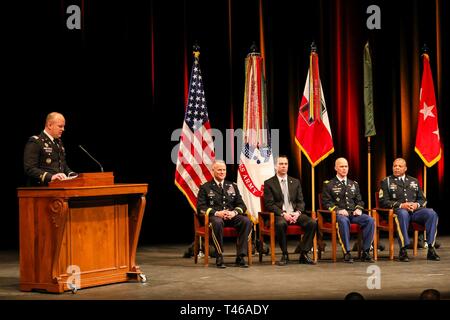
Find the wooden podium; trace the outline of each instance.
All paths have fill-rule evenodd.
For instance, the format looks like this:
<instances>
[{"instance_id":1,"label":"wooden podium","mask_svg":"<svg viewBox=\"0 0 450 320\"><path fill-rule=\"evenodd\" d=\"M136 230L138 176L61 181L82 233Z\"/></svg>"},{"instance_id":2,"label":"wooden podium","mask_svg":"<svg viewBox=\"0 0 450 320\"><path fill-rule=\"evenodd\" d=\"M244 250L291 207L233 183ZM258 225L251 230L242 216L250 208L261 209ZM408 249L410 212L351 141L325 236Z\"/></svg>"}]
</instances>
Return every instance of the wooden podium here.
<instances>
[{"instance_id":1,"label":"wooden podium","mask_svg":"<svg viewBox=\"0 0 450 320\"><path fill-rule=\"evenodd\" d=\"M50 183L48 187L18 188L20 239L20 291L40 290L59 293L69 290L75 291L82 288L128 281L133 279L145 278L135 260L140 230L146 202L147 184L114 184L113 173L89 173L81 174L75 179Z\"/></svg>"}]
</instances>

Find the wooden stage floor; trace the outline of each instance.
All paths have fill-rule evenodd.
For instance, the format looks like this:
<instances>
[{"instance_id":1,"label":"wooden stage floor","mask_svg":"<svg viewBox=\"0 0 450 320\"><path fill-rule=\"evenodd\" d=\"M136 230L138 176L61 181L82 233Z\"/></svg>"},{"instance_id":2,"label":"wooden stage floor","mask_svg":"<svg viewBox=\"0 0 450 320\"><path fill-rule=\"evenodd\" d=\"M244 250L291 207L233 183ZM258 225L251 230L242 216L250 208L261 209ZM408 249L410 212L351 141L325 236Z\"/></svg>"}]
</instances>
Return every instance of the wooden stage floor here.
<instances>
[{"instance_id":1,"label":"wooden stage floor","mask_svg":"<svg viewBox=\"0 0 450 320\"><path fill-rule=\"evenodd\" d=\"M215 259L211 257L208 269L203 266L203 259L199 259L199 264L195 265L193 258L182 258L184 251L188 248L189 244L142 246L138 249L137 261L147 278L147 283L130 282L83 289L74 294L68 292L61 294L52 294L37 292L19 292L19 255L17 251L0 251L0 300L168 300L198 301L208 300L343 300L347 293L354 291L361 293L368 300L416 300L424 289L434 288L441 292L441 299L450 299L450 237L438 237L442 247L437 251L441 258L440 262L426 260L427 249L420 249L417 257L412 257L412 250L408 250L411 259L409 263L388 260L388 250L381 252L378 263L370 264L356 261L352 264L342 263L342 254L338 251L338 262L332 263L330 259L330 244L327 245L324 259L314 266L297 264L298 254L290 254L291 263L283 267L270 265L270 256L264 256L263 263L259 263L257 256L253 257L253 266L247 269L234 267L234 243L226 243L225 257L226 269L215 268ZM379 272L379 286L377 289L377 282L371 277L375 272ZM289 240L290 250L295 250L296 240ZM382 244L387 245L387 239L382 239ZM277 247L277 260L281 257ZM394 254L398 254L397 246Z\"/></svg>"}]
</instances>

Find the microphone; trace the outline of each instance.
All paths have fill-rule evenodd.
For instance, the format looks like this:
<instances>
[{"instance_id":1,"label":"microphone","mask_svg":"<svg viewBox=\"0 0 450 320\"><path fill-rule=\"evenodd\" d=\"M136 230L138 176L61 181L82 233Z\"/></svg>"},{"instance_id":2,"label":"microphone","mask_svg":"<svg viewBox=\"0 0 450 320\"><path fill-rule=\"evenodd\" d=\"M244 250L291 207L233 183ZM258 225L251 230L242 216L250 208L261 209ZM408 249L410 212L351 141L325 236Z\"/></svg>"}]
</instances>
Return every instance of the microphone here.
<instances>
[{"instance_id":1,"label":"microphone","mask_svg":"<svg viewBox=\"0 0 450 320\"><path fill-rule=\"evenodd\" d=\"M103 168L99 161L97 161L85 148L84 149L82 145L79 145L79 148L83 150L91 159L99 165L101 172L104 172Z\"/></svg>"}]
</instances>

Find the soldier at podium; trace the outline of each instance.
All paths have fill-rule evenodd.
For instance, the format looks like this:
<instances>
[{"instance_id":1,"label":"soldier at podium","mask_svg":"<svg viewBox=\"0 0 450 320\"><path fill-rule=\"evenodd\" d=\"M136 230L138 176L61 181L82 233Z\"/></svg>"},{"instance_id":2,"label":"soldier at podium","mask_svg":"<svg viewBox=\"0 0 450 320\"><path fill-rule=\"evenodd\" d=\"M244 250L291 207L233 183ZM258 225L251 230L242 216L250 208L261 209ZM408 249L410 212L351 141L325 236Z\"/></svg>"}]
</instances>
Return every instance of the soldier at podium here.
<instances>
[{"instance_id":1,"label":"soldier at podium","mask_svg":"<svg viewBox=\"0 0 450 320\"><path fill-rule=\"evenodd\" d=\"M61 137L65 127L65 119L63 115L57 112L53 112L47 115L44 130L37 136L30 137L24 149L24 170L27 177L27 186L46 186L51 181L58 180L62 180L78 175L67 166L66 159L65 150L61 140Z\"/></svg>"}]
</instances>

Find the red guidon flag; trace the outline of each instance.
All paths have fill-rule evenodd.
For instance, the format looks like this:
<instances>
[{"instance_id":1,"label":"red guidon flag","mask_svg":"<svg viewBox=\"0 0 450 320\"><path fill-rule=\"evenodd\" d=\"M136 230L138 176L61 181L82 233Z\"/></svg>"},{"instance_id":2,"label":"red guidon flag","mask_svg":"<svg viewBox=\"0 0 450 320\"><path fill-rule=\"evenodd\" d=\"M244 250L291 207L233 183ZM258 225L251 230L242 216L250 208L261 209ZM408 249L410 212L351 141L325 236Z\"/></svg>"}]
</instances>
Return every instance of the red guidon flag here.
<instances>
[{"instance_id":1,"label":"red guidon flag","mask_svg":"<svg viewBox=\"0 0 450 320\"><path fill-rule=\"evenodd\" d=\"M310 66L306 81L302 99L300 104L297 124L295 140L297 144L303 152L313 167L334 151L332 136L324 97L321 83L319 73L318 57L317 53L313 51L310 56Z\"/></svg>"},{"instance_id":2,"label":"red guidon flag","mask_svg":"<svg viewBox=\"0 0 450 320\"><path fill-rule=\"evenodd\" d=\"M428 168L432 166L441 159L441 149L437 113L437 108L435 96L433 80L429 60L428 54L423 54L423 70L420 94L418 124L416 138L415 150Z\"/></svg>"}]
</instances>

